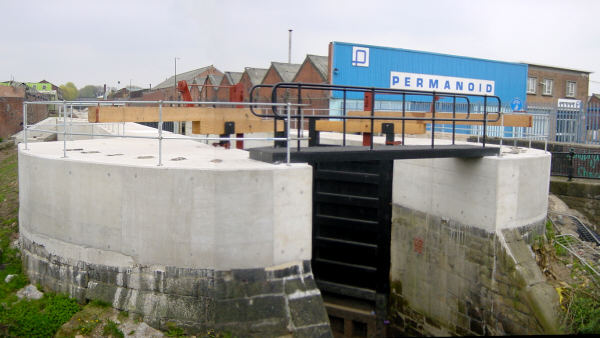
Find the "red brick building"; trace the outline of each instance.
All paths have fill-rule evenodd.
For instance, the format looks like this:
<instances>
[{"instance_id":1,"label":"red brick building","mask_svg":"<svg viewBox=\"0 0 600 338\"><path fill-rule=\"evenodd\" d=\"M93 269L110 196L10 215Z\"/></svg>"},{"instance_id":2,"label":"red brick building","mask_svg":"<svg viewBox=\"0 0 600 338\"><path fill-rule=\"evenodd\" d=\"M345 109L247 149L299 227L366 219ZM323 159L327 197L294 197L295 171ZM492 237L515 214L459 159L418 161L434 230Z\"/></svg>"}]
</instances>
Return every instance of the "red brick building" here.
<instances>
[{"instance_id":1,"label":"red brick building","mask_svg":"<svg viewBox=\"0 0 600 338\"><path fill-rule=\"evenodd\" d=\"M281 82L291 82L296 75L301 65L299 64L295 64L275 62L271 62L271 65L260 84L275 84ZM258 92L259 100L265 102L269 102L272 100L271 96L272 88L261 88ZM285 102L293 95L287 90L279 90L277 94L278 98L278 102Z\"/></svg>"},{"instance_id":2,"label":"red brick building","mask_svg":"<svg viewBox=\"0 0 600 338\"><path fill-rule=\"evenodd\" d=\"M261 84L264 77L269 69L257 68L253 68L247 67L244 72L243 72L239 82L242 84L244 101L249 102L249 94L251 89L254 85Z\"/></svg>"},{"instance_id":3,"label":"red brick building","mask_svg":"<svg viewBox=\"0 0 600 338\"><path fill-rule=\"evenodd\" d=\"M206 101L213 102L218 101L218 89L225 75L221 74L210 74L206 76L206 77L203 83L202 82L202 87L200 93L200 101Z\"/></svg>"},{"instance_id":4,"label":"red brick building","mask_svg":"<svg viewBox=\"0 0 600 338\"><path fill-rule=\"evenodd\" d=\"M203 84L205 79L201 79L211 75L222 75L224 74L212 65L204 67L172 76L157 85L143 95L142 100L174 100L179 99L180 96L176 89L176 85L175 81L180 82L178 81L185 80L188 84ZM194 95L191 96L194 100Z\"/></svg>"},{"instance_id":5,"label":"red brick building","mask_svg":"<svg viewBox=\"0 0 600 338\"><path fill-rule=\"evenodd\" d=\"M307 55L296 75L292 80L292 82L299 82L325 84L329 84L329 64L328 57L324 56L311 55ZM329 91L319 91L303 90L302 97L302 102L310 104L312 109L313 108L322 112L322 109L329 109Z\"/></svg>"},{"instance_id":6,"label":"red brick building","mask_svg":"<svg viewBox=\"0 0 600 338\"><path fill-rule=\"evenodd\" d=\"M223 102L230 101L230 87L239 83L243 73L241 72L227 72L226 70L217 90L217 100Z\"/></svg>"},{"instance_id":7,"label":"red brick building","mask_svg":"<svg viewBox=\"0 0 600 338\"><path fill-rule=\"evenodd\" d=\"M42 100L42 97L35 93L31 93L26 90L26 84L13 86L0 86L0 138L6 139L23 129L23 101L33 101ZM38 122L48 117L48 107L45 105L28 105L27 110L27 123L30 125Z\"/></svg>"},{"instance_id":8,"label":"red brick building","mask_svg":"<svg viewBox=\"0 0 600 338\"><path fill-rule=\"evenodd\" d=\"M588 96L589 76L590 72L578 70L547 66L531 64L528 65L528 74L526 90L527 94L527 105L557 105L559 99L563 99L580 100L582 104L586 103Z\"/></svg>"}]
</instances>

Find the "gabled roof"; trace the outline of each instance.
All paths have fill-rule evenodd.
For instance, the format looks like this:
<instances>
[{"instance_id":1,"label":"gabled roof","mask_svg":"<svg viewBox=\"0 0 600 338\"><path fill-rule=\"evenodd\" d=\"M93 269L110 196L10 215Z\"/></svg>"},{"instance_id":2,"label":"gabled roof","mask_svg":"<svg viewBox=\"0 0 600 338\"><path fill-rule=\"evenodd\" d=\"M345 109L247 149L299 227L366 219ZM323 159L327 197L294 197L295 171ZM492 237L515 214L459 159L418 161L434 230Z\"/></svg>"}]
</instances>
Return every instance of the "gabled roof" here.
<instances>
[{"instance_id":1,"label":"gabled roof","mask_svg":"<svg viewBox=\"0 0 600 338\"><path fill-rule=\"evenodd\" d=\"M311 55L307 55L307 58L314 66L319 72L325 81L328 79L328 57L326 56Z\"/></svg>"},{"instance_id":2,"label":"gabled roof","mask_svg":"<svg viewBox=\"0 0 600 338\"><path fill-rule=\"evenodd\" d=\"M297 73L301 66L301 64L295 64L275 62L271 62L271 67L275 69L281 78L283 82L291 82Z\"/></svg>"},{"instance_id":3,"label":"gabled roof","mask_svg":"<svg viewBox=\"0 0 600 338\"><path fill-rule=\"evenodd\" d=\"M212 85L216 86L220 85L221 82L223 78L223 75L217 75L211 74L207 76Z\"/></svg>"},{"instance_id":4,"label":"gabled roof","mask_svg":"<svg viewBox=\"0 0 600 338\"><path fill-rule=\"evenodd\" d=\"M185 80L190 83L197 77L204 72L208 70L213 66L211 65L186 72L176 75L177 81ZM153 87L153 89L159 89L173 87L175 86L175 76L171 76L166 80L158 84L157 86Z\"/></svg>"},{"instance_id":5,"label":"gabled roof","mask_svg":"<svg viewBox=\"0 0 600 338\"><path fill-rule=\"evenodd\" d=\"M225 75L225 76L230 84L233 85L238 84L243 74L242 72L227 72L226 70Z\"/></svg>"},{"instance_id":6,"label":"gabled roof","mask_svg":"<svg viewBox=\"0 0 600 338\"><path fill-rule=\"evenodd\" d=\"M256 85L261 83L268 70L269 69L247 67L244 72L247 73L252 85Z\"/></svg>"}]
</instances>

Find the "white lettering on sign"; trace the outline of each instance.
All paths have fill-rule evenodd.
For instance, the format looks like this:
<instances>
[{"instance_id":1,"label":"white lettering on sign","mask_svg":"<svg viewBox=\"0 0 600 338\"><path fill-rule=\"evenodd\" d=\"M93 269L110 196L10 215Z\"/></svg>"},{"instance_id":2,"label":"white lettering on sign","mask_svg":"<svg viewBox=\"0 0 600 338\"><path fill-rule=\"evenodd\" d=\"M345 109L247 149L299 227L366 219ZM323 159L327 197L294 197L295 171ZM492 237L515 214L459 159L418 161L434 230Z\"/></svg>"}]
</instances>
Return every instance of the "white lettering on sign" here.
<instances>
[{"instance_id":1,"label":"white lettering on sign","mask_svg":"<svg viewBox=\"0 0 600 338\"><path fill-rule=\"evenodd\" d=\"M475 79L424 74L398 72L392 71L390 74L390 88L395 89L422 91L433 91L443 93L453 93L483 95L495 95L495 81L489 80Z\"/></svg>"}]
</instances>

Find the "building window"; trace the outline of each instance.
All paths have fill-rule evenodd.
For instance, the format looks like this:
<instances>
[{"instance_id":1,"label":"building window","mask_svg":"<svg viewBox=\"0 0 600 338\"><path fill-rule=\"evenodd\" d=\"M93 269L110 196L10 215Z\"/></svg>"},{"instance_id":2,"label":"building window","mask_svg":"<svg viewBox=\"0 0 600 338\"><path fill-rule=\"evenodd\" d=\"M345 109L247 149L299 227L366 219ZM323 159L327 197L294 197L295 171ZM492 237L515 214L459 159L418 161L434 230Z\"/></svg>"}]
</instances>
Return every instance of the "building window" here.
<instances>
[{"instance_id":1,"label":"building window","mask_svg":"<svg viewBox=\"0 0 600 338\"><path fill-rule=\"evenodd\" d=\"M530 94L536 94L537 90L536 91L537 83L537 78L533 77L528 77L527 86L527 93Z\"/></svg>"},{"instance_id":2,"label":"building window","mask_svg":"<svg viewBox=\"0 0 600 338\"><path fill-rule=\"evenodd\" d=\"M543 89L542 94L545 95L550 95L551 97L553 90L553 80L551 79L544 79L543 82Z\"/></svg>"},{"instance_id":3,"label":"building window","mask_svg":"<svg viewBox=\"0 0 600 338\"><path fill-rule=\"evenodd\" d=\"M572 81L567 81L566 90L566 97L575 97L576 95L576 82Z\"/></svg>"}]
</instances>

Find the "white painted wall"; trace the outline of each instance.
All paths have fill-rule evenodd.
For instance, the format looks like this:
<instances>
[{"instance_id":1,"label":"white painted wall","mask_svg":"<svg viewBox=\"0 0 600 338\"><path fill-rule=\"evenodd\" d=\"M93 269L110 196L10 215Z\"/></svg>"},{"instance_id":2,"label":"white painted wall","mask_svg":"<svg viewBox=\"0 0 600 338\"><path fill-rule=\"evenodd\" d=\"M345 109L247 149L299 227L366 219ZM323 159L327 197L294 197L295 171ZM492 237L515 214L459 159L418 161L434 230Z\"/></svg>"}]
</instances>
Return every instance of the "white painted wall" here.
<instances>
[{"instance_id":1,"label":"white painted wall","mask_svg":"<svg viewBox=\"0 0 600 338\"><path fill-rule=\"evenodd\" d=\"M249 160L246 151L217 148L188 140L164 141L163 166L157 166L157 140L138 140L100 139L68 142L68 149L82 149L68 152L68 158L62 158L62 141L30 144L26 151L21 143L19 147L20 226L21 235L45 246L47 250L66 259L114 266L157 265L224 270L239 268L267 267L311 258L312 202L312 168L305 164L275 165ZM178 157L186 157L181 161L171 161Z\"/></svg>"},{"instance_id":2,"label":"white painted wall","mask_svg":"<svg viewBox=\"0 0 600 338\"><path fill-rule=\"evenodd\" d=\"M393 203L430 214L455 220L461 223L490 231L527 225L545 218L547 210L551 155L543 151L532 149L523 149L518 154L508 153L509 148L504 146L502 156L491 156L478 159L440 159L398 160L394 162Z\"/></svg>"}]
</instances>

